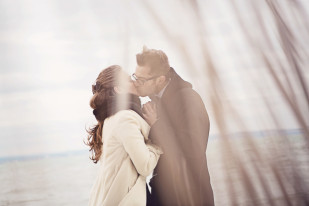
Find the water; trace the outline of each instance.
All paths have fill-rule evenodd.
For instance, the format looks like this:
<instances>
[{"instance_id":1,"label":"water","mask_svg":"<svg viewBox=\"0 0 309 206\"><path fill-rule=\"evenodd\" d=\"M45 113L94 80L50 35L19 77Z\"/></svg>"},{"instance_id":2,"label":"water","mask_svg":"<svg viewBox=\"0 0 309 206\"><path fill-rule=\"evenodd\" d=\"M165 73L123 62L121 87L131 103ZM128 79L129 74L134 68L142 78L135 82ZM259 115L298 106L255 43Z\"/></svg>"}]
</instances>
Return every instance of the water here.
<instances>
[{"instance_id":1,"label":"water","mask_svg":"<svg viewBox=\"0 0 309 206\"><path fill-rule=\"evenodd\" d=\"M93 164L88 157L88 152L83 152L72 155L60 156L52 156L36 159L19 161L17 160L0 163L0 206L9 205L13 206L60 205L87 205L92 185L96 176L98 165ZM237 166L231 158L220 140L217 138L209 141L207 153L208 163L212 186L214 191L216 205L231 205L231 196L237 197L237 205L270 205L260 184L257 178L256 172L252 169L253 163L258 165L269 189L274 202L278 205L286 205L285 201L272 172L267 162L258 162L252 153L252 149L240 138L234 138L231 144L232 148L239 156L239 161L249 173L251 179L258 194L258 198L253 201L247 194L242 184L244 180L240 174ZM254 142L256 147L263 156L275 161L284 163L280 171L285 171L287 175L292 173L291 167L296 169L301 177L304 185L309 186L309 161L308 150L304 145L302 137L297 134L295 135L289 135L289 144L283 144L282 141L287 141L280 138L254 138ZM304 205L299 202L302 194L297 193L291 182L285 181L284 184L293 205ZM232 191L228 189L229 180L233 187ZM231 179L227 179L227 173L231 175ZM224 157L229 162L223 162ZM286 146L290 147L288 152Z\"/></svg>"},{"instance_id":2,"label":"water","mask_svg":"<svg viewBox=\"0 0 309 206\"><path fill-rule=\"evenodd\" d=\"M29 205L33 206L38 205L87 205L89 195L96 173L96 169L97 165L92 164L86 153L77 155L60 157L49 157L40 159L23 161L16 161L4 163L0 165L0 189L1 193L0 200L0 205L24 206Z\"/></svg>"}]
</instances>

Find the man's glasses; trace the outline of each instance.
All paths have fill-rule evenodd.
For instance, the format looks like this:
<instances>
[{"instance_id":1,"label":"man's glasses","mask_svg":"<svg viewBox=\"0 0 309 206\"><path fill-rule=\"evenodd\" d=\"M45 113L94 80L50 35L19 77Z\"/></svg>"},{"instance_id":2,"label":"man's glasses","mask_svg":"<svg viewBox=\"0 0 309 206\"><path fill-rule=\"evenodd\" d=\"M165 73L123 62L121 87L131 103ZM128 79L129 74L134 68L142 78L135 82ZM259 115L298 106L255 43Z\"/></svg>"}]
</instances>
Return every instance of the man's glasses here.
<instances>
[{"instance_id":1,"label":"man's glasses","mask_svg":"<svg viewBox=\"0 0 309 206\"><path fill-rule=\"evenodd\" d=\"M147 78L138 78L134 72L131 76L131 78L136 84L141 86L145 84L147 81L158 78L159 77L163 75L159 75L149 78L145 79Z\"/></svg>"}]
</instances>

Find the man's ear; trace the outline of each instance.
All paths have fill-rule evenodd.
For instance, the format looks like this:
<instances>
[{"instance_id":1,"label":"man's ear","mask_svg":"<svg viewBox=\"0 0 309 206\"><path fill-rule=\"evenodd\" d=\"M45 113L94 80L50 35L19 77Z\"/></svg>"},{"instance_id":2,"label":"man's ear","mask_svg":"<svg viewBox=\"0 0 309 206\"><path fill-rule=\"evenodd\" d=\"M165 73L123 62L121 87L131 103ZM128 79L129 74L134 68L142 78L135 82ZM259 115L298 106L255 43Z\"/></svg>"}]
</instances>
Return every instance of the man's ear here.
<instances>
[{"instance_id":1,"label":"man's ear","mask_svg":"<svg viewBox=\"0 0 309 206\"><path fill-rule=\"evenodd\" d=\"M159 77L158 78L158 83L161 84L165 82L166 80L166 76L161 76Z\"/></svg>"}]
</instances>

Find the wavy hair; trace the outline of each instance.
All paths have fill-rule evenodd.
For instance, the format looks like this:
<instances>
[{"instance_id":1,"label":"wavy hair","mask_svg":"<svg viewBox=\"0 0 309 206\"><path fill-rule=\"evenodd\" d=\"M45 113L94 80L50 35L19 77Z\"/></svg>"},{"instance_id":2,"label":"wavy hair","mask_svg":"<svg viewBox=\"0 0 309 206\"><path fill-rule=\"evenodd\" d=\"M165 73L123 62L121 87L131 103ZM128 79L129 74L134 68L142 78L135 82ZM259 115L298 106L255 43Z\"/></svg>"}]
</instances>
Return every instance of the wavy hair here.
<instances>
[{"instance_id":1,"label":"wavy hair","mask_svg":"<svg viewBox=\"0 0 309 206\"><path fill-rule=\"evenodd\" d=\"M93 109L93 113L95 117L98 122L93 128L87 129L88 134L87 141L84 143L90 147L89 151L91 151L93 155L89 158L95 163L98 162L102 153L103 140L102 137L103 124L105 119L110 116L112 108L110 105L116 94L113 88L119 84L118 78L123 72L120 66L116 65L112 65L101 71L96 80L96 83L92 87L93 96L90 101L90 105Z\"/></svg>"}]
</instances>

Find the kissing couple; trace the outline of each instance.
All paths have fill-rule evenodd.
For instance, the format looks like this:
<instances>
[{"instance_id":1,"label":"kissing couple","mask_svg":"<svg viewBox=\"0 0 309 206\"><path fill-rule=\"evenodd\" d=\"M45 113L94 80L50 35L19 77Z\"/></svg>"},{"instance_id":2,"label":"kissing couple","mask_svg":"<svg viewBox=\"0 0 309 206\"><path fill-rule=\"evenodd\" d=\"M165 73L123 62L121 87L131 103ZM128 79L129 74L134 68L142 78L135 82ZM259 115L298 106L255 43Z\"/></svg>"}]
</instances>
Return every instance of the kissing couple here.
<instances>
[{"instance_id":1,"label":"kissing couple","mask_svg":"<svg viewBox=\"0 0 309 206\"><path fill-rule=\"evenodd\" d=\"M167 56L163 51L144 47L141 53L136 54L137 67L131 78L119 65L112 65L102 71L97 78L92 88L93 95L90 101L90 105L97 121L96 125L88 130L89 134L86 143L90 148L92 155L91 159L95 163L100 162L99 170L90 195L89 206L95 206L132 205L137 206L186 205L214 205L214 200L207 163L206 152L210 125L208 115L204 104L199 94L193 89L190 83L182 79L170 65ZM147 96L152 100L142 106L138 96L143 97ZM148 188L146 177L152 175Z\"/></svg>"}]
</instances>

